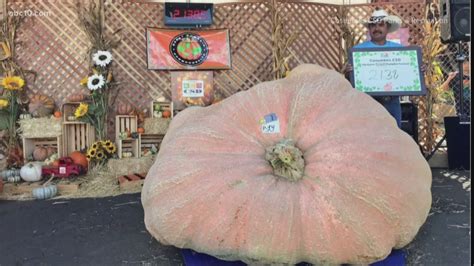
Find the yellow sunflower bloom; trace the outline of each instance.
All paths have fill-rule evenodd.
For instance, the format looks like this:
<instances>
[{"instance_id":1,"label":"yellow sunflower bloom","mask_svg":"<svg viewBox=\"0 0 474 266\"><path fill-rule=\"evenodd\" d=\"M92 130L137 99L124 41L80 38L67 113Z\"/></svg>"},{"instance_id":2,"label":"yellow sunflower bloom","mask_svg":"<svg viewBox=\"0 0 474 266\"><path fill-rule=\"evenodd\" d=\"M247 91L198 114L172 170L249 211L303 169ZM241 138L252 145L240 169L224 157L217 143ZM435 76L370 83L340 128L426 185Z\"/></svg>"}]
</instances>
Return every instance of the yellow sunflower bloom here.
<instances>
[{"instance_id":1,"label":"yellow sunflower bloom","mask_svg":"<svg viewBox=\"0 0 474 266\"><path fill-rule=\"evenodd\" d=\"M97 154L97 150L95 149L90 148L87 152L87 155L86 156L91 159L94 159L95 158Z\"/></svg>"},{"instance_id":2,"label":"yellow sunflower bloom","mask_svg":"<svg viewBox=\"0 0 474 266\"><path fill-rule=\"evenodd\" d=\"M88 105L84 103L81 103L77 109L75 110L74 114L76 118L78 118L82 117L87 114L88 110Z\"/></svg>"},{"instance_id":3,"label":"yellow sunflower bloom","mask_svg":"<svg viewBox=\"0 0 474 266\"><path fill-rule=\"evenodd\" d=\"M9 103L9 101L5 99L0 99L0 109L2 109L8 107Z\"/></svg>"},{"instance_id":4,"label":"yellow sunflower bloom","mask_svg":"<svg viewBox=\"0 0 474 266\"><path fill-rule=\"evenodd\" d=\"M105 155L103 151L101 150L97 152L96 158L99 160L101 160L105 158Z\"/></svg>"},{"instance_id":5,"label":"yellow sunflower bloom","mask_svg":"<svg viewBox=\"0 0 474 266\"><path fill-rule=\"evenodd\" d=\"M84 78L80 80L80 85L83 86L87 86L88 81L88 77L84 77Z\"/></svg>"},{"instance_id":6,"label":"yellow sunflower bloom","mask_svg":"<svg viewBox=\"0 0 474 266\"><path fill-rule=\"evenodd\" d=\"M25 85L25 81L20 77L18 76L5 76L2 81L2 85L5 89L10 90L19 90Z\"/></svg>"},{"instance_id":7,"label":"yellow sunflower bloom","mask_svg":"<svg viewBox=\"0 0 474 266\"><path fill-rule=\"evenodd\" d=\"M91 145L91 149L97 150L99 147L99 142L96 142Z\"/></svg>"},{"instance_id":8,"label":"yellow sunflower bloom","mask_svg":"<svg viewBox=\"0 0 474 266\"><path fill-rule=\"evenodd\" d=\"M107 147L105 149L108 154L113 154L116 152L116 148L115 145L111 145L113 146Z\"/></svg>"},{"instance_id":9,"label":"yellow sunflower bloom","mask_svg":"<svg viewBox=\"0 0 474 266\"><path fill-rule=\"evenodd\" d=\"M107 140L106 141L105 140L103 144L105 147L109 147L114 146L112 142L113 141Z\"/></svg>"}]
</instances>

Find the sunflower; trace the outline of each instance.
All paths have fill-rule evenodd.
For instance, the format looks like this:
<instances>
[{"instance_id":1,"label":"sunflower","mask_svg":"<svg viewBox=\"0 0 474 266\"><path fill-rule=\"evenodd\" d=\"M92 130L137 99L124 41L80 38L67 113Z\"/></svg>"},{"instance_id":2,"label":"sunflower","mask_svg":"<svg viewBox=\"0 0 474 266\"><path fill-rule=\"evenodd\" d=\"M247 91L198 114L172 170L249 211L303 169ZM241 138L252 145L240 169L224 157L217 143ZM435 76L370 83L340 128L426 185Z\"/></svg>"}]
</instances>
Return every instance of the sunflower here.
<instances>
[{"instance_id":1,"label":"sunflower","mask_svg":"<svg viewBox=\"0 0 474 266\"><path fill-rule=\"evenodd\" d=\"M98 150L100 151L97 151L96 158L99 160L101 160L105 158L105 155L103 151L102 150Z\"/></svg>"},{"instance_id":2,"label":"sunflower","mask_svg":"<svg viewBox=\"0 0 474 266\"><path fill-rule=\"evenodd\" d=\"M105 151L110 155L115 153L116 152L116 148L115 145L111 145L113 146L105 147Z\"/></svg>"},{"instance_id":3,"label":"sunflower","mask_svg":"<svg viewBox=\"0 0 474 266\"><path fill-rule=\"evenodd\" d=\"M115 145L111 142L113 141L107 140L105 141L103 141L102 145L105 147L111 147Z\"/></svg>"},{"instance_id":4,"label":"sunflower","mask_svg":"<svg viewBox=\"0 0 474 266\"><path fill-rule=\"evenodd\" d=\"M7 76L3 78L2 83L3 87L8 90L20 90L25 84L25 82L21 77L17 76Z\"/></svg>"},{"instance_id":5,"label":"sunflower","mask_svg":"<svg viewBox=\"0 0 474 266\"><path fill-rule=\"evenodd\" d=\"M96 90L102 88L105 84L105 79L102 75L98 74L94 74L88 78L88 81L87 86L89 90Z\"/></svg>"},{"instance_id":6,"label":"sunflower","mask_svg":"<svg viewBox=\"0 0 474 266\"><path fill-rule=\"evenodd\" d=\"M83 86L87 86L88 82L88 77L84 77L84 78L80 80L80 85Z\"/></svg>"},{"instance_id":7,"label":"sunflower","mask_svg":"<svg viewBox=\"0 0 474 266\"><path fill-rule=\"evenodd\" d=\"M95 142L91 145L91 149L95 149L95 150L99 149L99 148L101 144L98 140L97 142Z\"/></svg>"},{"instance_id":8,"label":"sunflower","mask_svg":"<svg viewBox=\"0 0 474 266\"><path fill-rule=\"evenodd\" d=\"M100 50L93 54L92 58L96 66L104 67L111 63L112 59L112 54L108 51L102 51Z\"/></svg>"},{"instance_id":9,"label":"sunflower","mask_svg":"<svg viewBox=\"0 0 474 266\"><path fill-rule=\"evenodd\" d=\"M9 103L10 102L6 99L0 99L0 109L2 109L8 107Z\"/></svg>"},{"instance_id":10,"label":"sunflower","mask_svg":"<svg viewBox=\"0 0 474 266\"><path fill-rule=\"evenodd\" d=\"M87 155L86 156L91 159L94 159L95 158L97 154L97 150L95 149L89 148L87 152Z\"/></svg>"},{"instance_id":11,"label":"sunflower","mask_svg":"<svg viewBox=\"0 0 474 266\"><path fill-rule=\"evenodd\" d=\"M74 114L76 118L80 118L87 114L88 110L88 105L84 103L80 103L79 108L78 106L74 113Z\"/></svg>"}]
</instances>

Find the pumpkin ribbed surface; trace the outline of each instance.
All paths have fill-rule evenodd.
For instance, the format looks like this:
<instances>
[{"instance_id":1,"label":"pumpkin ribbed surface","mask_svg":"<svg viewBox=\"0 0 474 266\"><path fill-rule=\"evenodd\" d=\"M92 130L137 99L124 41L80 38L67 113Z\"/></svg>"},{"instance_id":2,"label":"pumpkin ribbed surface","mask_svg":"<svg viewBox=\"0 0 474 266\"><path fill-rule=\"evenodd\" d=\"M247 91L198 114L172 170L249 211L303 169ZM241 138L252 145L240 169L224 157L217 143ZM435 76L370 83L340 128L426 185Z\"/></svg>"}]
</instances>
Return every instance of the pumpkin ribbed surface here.
<instances>
[{"instance_id":1,"label":"pumpkin ribbed surface","mask_svg":"<svg viewBox=\"0 0 474 266\"><path fill-rule=\"evenodd\" d=\"M405 133L397 128L396 122L384 108L369 96L354 89L339 73L314 65L305 65L295 68L288 78L260 84L247 91L238 93L217 104L205 108L197 107L189 108L178 114L172 122L164 139L156 160L145 180L142 195L146 226L150 233L162 243L206 253L223 259L265 263L369 263L385 258L393 247L400 249L412 240L426 219L431 203L431 172L416 143ZM276 114L280 124L280 133L264 134L258 122L270 112ZM291 179L277 172L274 167L285 165L287 160Z\"/></svg>"}]
</instances>

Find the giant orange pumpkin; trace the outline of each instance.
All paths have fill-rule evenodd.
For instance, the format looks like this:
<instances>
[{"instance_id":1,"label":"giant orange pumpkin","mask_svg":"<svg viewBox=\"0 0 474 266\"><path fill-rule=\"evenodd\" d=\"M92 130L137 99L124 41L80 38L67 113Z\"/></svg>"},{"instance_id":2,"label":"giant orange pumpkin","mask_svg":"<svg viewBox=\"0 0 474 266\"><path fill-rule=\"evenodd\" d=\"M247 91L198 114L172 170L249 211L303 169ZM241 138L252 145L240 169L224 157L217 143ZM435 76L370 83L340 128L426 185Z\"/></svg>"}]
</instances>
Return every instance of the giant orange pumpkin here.
<instances>
[{"instance_id":1,"label":"giant orange pumpkin","mask_svg":"<svg viewBox=\"0 0 474 266\"><path fill-rule=\"evenodd\" d=\"M431 202L431 172L416 143L405 133L398 128L395 121L386 110L369 96L356 90L337 72L313 65L304 65L297 68L285 79L262 83L247 91L238 93L211 107L193 107L180 112L172 122L162 143L156 160L145 180L142 195L146 226L150 233L162 243L207 253L226 260L242 260L248 263L297 263L303 261L315 264L370 263L383 259L394 248L401 248L412 240L427 217ZM273 112L279 123L280 133L263 133L263 127L269 121L261 120Z\"/></svg>"}]
</instances>

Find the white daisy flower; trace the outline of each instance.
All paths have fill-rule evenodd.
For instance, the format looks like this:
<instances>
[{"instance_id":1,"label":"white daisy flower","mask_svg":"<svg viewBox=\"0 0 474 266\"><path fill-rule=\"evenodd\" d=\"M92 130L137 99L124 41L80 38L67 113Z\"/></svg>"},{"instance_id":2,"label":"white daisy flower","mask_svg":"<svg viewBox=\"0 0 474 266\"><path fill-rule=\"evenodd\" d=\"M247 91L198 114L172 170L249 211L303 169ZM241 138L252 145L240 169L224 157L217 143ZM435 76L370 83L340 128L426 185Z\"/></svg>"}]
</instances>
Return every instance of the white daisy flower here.
<instances>
[{"instance_id":1,"label":"white daisy flower","mask_svg":"<svg viewBox=\"0 0 474 266\"><path fill-rule=\"evenodd\" d=\"M98 74L94 74L88 78L87 86L89 90L96 90L102 88L105 84L105 80L104 76Z\"/></svg>"},{"instance_id":2,"label":"white daisy flower","mask_svg":"<svg viewBox=\"0 0 474 266\"><path fill-rule=\"evenodd\" d=\"M104 67L111 63L112 59L112 54L108 51L102 51L100 50L93 54L92 58L95 64L101 67Z\"/></svg>"}]
</instances>

